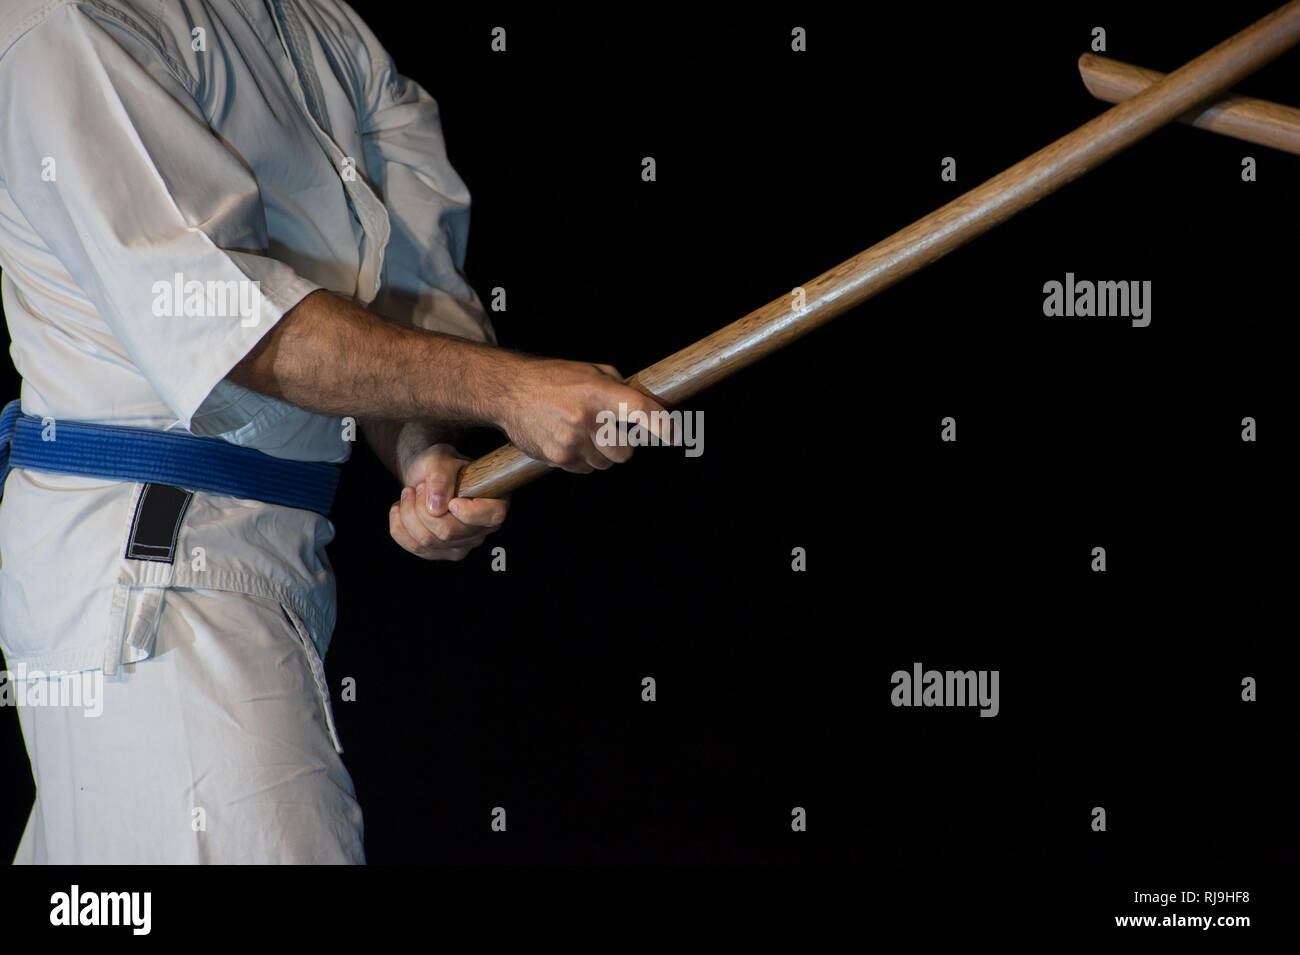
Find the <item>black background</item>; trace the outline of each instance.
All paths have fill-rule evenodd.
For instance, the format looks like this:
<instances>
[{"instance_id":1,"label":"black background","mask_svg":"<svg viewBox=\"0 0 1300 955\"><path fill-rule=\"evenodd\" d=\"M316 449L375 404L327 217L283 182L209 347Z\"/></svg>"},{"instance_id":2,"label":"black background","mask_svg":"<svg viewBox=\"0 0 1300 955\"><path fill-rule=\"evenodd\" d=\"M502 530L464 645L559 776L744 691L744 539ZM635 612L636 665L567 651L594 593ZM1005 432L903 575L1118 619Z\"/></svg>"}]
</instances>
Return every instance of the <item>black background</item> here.
<instances>
[{"instance_id":1,"label":"black background","mask_svg":"<svg viewBox=\"0 0 1300 955\"><path fill-rule=\"evenodd\" d=\"M1299 158L1180 125L1166 129L968 246L686 405L705 410L705 455L653 447L604 475L552 475L515 494L507 526L461 564L423 563L389 541L385 515L399 488L364 447L347 467L334 512L341 615L327 663L346 760L365 812L370 863L530 862L1183 863L1294 861L1296 845L1295 659L1280 454L1293 435L1282 405L1294 311ZM475 196L467 274L482 296L506 287L509 311L492 316L502 345L636 371L867 247L1100 113L1074 65L1101 25L1113 58L1169 71L1266 13L1272 3L1232 3L1190 14L1183 3L1092 3L780 9L732 16L631 6L597 15L442 10L424 19L395 5L358 6L403 69L439 99L451 159ZM890 674L917 661L936 669L1000 669L1002 713L891 707ZM1152 281L1152 323L1043 317L1043 282L1077 278ZM0 710L0 856L16 847L33 793L15 713ZM1251 76L1239 90L1283 102L1300 102L1300 53ZM792 26L808 28L808 53L790 52ZM508 28L508 53L490 52L490 29ZM958 442L940 442L940 418L957 418ZM1259 420L1259 442L1240 441L1243 416ZM1259 702L1240 701L1242 677L1258 679ZM491 807L507 808L508 832L489 830ZM489 548L507 549L508 572L491 572ZM807 808L808 832L791 832L791 807ZM1107 548L1108 572L1090 571L1092 547ZM958 182L940 181L943 156L956 157ZM808 571L791 572L792 547L807 548ZM1107 832L1090 830L1092 807L1107 808ZM1244 155L1257 158L1258 182L1241 181ZM642 677L657 679L658 701L641 702ZM641 181L641 157L656 159L658 181ZM337 698L344 677L357 680L357 702Z\"/></svg>"}]
</instances>

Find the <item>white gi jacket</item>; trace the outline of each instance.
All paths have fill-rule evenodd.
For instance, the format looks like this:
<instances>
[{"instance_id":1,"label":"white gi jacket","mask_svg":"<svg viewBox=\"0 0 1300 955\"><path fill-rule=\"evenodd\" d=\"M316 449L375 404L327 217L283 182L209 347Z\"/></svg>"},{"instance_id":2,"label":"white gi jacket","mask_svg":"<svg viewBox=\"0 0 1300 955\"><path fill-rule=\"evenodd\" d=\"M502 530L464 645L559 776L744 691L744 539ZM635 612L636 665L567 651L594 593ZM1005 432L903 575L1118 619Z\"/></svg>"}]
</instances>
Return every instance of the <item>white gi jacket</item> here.
<instances>
[{"instance_id":1,"label":"white gi jacket","mask_svg":"<svg viewBox=\"0 0 1300 955\"><path fill-rule=\"evenodd\" d=\"M43 417L210 434L287 459L342 462L350 455L342 423L245 390L222 379L285 312L315 288L331 289L392 318L476 340L494 340L482 306L462 275L471 197L446 157L436 102L419 86L403 77L359 16L338 0L0 0L0 286L26 413ZM211 589L275 599L306 628L322 658L335 625L334 581L324 548L335 532L327 518L307 511L197 492L184 517L173 563L126 558L124 547L141 484L13 470L0 505L0 640L10 669L81 670L145 659L167 588ZM166 314L157 284L180 282L259 282L259 319Z\"/></svg>"}]
</instances>

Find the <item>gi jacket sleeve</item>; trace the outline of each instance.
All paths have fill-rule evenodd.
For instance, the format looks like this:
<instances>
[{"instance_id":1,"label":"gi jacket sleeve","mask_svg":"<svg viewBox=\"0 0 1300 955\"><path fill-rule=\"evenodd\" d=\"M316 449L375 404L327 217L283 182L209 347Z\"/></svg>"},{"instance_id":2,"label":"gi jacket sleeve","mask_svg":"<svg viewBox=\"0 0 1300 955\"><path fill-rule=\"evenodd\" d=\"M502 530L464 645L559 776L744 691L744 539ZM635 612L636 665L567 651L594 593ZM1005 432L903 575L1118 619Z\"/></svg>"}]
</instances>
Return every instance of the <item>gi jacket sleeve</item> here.
<instances>
[{"instance_id":1,"label":"gi jacket sleeve","mask_svg":"<svg viewBox=\"0 0 1300 955\"><path fill-rule=\"evenodd\" d=\"M390 219L391 233L385 256L383 287L372 307L386 316L432 331L495 343L495 334L482 304L463 274L468 238L471 200L468 189L447 158L438 105L426 90L398 72L395 63L363 21L341 2L355 35L352 45L353 95L364 145L366 172L378 188Z\"/></svg>"},{"instance_id":2,"label":"gi jacket sleeve","mask_svg":"<svg viewBox=\"0 0 1300 955\"><path fill-rule=\"evenodd\" d=\"M211 131L189 89L155 48L121 22L91 17L78 5L64 5L0 53L0 173L16 205L94 305L146 379L186 428L208 394L286 312L319 286L267 254L268 234L256 178L244 162ZM176 311L175 278L203 284L203 307ZM244 310L240 295L255 308Z\"/></svg>"}]
</instances>

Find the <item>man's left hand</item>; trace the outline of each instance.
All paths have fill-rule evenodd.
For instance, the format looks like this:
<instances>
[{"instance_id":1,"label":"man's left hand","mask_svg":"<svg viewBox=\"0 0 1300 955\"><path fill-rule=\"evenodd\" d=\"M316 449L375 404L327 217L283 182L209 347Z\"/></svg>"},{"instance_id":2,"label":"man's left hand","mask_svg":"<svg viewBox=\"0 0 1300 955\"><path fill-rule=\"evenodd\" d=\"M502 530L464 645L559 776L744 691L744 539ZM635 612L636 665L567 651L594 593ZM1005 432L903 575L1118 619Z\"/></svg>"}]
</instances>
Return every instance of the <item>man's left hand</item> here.
<instances>
[{"instance_id":1,"label":"man's left hand","mask_svg":"<svg viewBox=\"0 0 1300 955\"><path fill-rule=\"evenodd\" d=\"M403 468L403 489L400 500L389 509L390 536L405 550L427 560L461 560L504 522L508 506L508 499L476 499L453 497L456 480L460 469L468 460L448 444L435 444L411 459Z\"/></svg>"}]
</instances>

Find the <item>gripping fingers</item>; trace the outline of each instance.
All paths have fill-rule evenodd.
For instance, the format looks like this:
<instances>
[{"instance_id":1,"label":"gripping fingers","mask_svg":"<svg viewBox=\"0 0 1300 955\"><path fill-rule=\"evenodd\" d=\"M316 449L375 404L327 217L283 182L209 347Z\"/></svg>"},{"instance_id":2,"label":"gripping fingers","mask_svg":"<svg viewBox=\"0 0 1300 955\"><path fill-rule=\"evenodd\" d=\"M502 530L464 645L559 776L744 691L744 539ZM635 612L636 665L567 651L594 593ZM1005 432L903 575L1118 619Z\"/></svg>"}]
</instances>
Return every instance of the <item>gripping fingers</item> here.
<instances>
[{"instance_id":1,"label":"gripping fingers","mask_svg":"<svg viewBox=\"0 0 1300 955\"><path fill-rule=\"evenodd\" d=\"M616 463L624 463L631 457L634 449L629 443L624 442L609 444L596 441L595 446L601 455L606 459L602 469L607 468ZM619 434L623 433L622 425Z\"/></svg>"},{"instance_id":2,"label":"gripping fingers","mask_svg":"<svg viewBox=\"0 0 1300 955\"><path fill-rule=\"evenodd\" d=\"M610 453L623 450L617 446L605 447L595 440L594 435L588 437L585 445L582 450L582 457L592 469L602 471L610 468L618 460Z\"/></svg>"},{"instance_id":3,"label":"gripping fingers","mask_svg":"<svg viewBox=\"0 0 1300 955\"><path fill-rule=\"evenodd\" d=\"M633 412L640 412L644 417L644 428L658 438L660 443L667 445L673 443L671 419L667 417L665 410L660 404L651 398L633 390L636 399L627 401L628 416L619 421L625 427ZM642 421L638 421L633 427L640 426Z\"/></svg>"},{"instance_id":4,"label":"gripping fingers","mask_svg":"<svg viewBox=\"0 0 1300 955\"><path fill-rule=\"evenodd\" d=\"M504 522L508 509L509 503L508 499L477 498L453 498L448 505L450 513L464 525L481 528L486 534L494 531Z\"/></svg>"},{"instance_id":5,"label":"gripping fingers","mask_svg":"<svg viewBox=\"0 0 1300 955\"><path fill-rule=\"evenodd\" d=\"M394 541L405 550L418 555L421 549L407 531L403 523L400 512L400 505L395 504L390 507L389 517L390 535Z\"/></svg>"},{"instance_id":6,"label":"gripping fingers","mask_svg":"<svg viewBox=\"0 0 1300 955\"><path fill-rule=\"evenodd\" d=\"M397 543L405 549L426 559L443 559L460 560L474 548L480 545L492 528L466 526L452 516L436 518L427 515L417 503L417 495L411 488L404 488L400 502L390 512L390 532Z\"/></svg>"}]
</instances>

